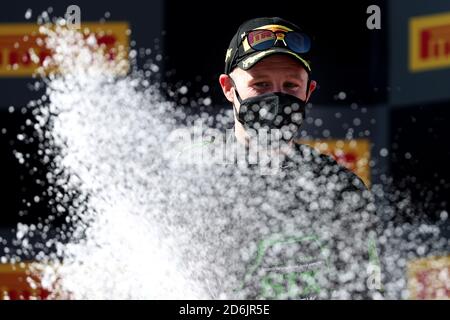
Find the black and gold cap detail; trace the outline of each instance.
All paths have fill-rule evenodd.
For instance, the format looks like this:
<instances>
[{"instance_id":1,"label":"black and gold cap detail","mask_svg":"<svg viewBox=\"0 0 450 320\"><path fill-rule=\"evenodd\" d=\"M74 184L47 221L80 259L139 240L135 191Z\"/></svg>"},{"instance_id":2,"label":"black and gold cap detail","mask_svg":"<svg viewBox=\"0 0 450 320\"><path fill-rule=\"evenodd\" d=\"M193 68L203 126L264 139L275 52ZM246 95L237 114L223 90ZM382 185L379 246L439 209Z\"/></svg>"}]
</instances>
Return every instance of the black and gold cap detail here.
<instances>
[{"instance_id":1,"label":"black and gold cap detail","mask_svg":"<svg viewBox=\"0 0 450 320\"><path fill-rule=\"evenodd\" d=\"M269 30L275 33L297 32L300 34L304 34L300 27L284 19L277 17L264 17L262 18L257 18L245 21L238 29L235 35L234 35L226 52L225 63L225 73L228 74L236 67L247 70L264 58L273 54L288 54L301 63L307 72L311 74L311 67L308 58L310 53L297 53L285 45L272 46L266 49L260 50L253 49L249 44L247 36L249 32L256 30Z\"/></svg>"}]
</instances>

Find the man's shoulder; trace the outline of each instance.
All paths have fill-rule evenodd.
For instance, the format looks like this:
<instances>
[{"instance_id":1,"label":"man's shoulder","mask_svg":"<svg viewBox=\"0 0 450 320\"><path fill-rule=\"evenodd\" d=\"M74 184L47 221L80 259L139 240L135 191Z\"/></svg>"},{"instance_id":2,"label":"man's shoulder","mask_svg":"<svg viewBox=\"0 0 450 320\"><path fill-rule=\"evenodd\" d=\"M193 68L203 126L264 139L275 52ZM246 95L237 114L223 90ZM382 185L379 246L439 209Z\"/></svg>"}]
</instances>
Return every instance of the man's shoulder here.
<instances>
[{"instance_id":1,"label":"man's shoulder","mask_svg":"<svg viewBox=\"0 0 450 320\"><path fill-rule=\"evenodd\" d=\"M306 144L296 143L294 145L295 152L293 156L296 163L307 163L316 176L330 179L340 183L344 182L345 185L342 191L366 191L367 188L363 181L353 172L344 166L340 164L331 156L321 153L314 148Z\"/></svg>"}]
</instances>

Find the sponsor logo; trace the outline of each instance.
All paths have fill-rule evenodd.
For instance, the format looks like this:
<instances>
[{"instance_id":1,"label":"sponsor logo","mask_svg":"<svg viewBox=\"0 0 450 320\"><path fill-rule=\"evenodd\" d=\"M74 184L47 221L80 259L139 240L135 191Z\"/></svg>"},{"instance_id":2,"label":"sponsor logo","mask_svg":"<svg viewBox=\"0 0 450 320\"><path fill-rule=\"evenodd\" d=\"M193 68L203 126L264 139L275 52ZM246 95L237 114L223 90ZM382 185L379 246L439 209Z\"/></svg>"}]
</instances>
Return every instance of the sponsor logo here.
<instances>
[{"instance_id":1,"label":"sponsor logo","mask_svg":"<svg viewBox=\"0 0 450 320\"><path fill-rule=\"evenodd\" d=\"M334 139L322 139L318 140L297 140L298 143L306 144L314 148L321 153L326 154L334 158L339 163L360 177L364 184L369 187L371 183L370 176L370 141L366 139L338 140Z\"/></svg>"},{"instance_id":2,"label":"sponsor logo","mask_svg":"<svg viewBox=\"0 0 450 320\"><path fill-rule=\"evenodd\" d=\"M45 45L45 35L40 34L38 25L29 23L23 24L0 24L0 77L31 77L39 66L41 66L46 58L53 54ZM98 44L105 47L108 59L113 60L115 59L119 50L124 50L128 51L129 45L127 31L129 25L125 22L112 22L110 23L83 23L80 27L84 30L88 29L90 33L94 33ZM90 35L85 33L86 37Z\"/></svg>"},{"instance_id":3,"label":"sponsor logo","mask_svg":"<svg viewBox=\"0 0 450 320\"><path fill-rule=\"evenodd\" d=\"M11 264L5 263L7 264L0 264L0 300L19 300L42 299L47 299L50 293L50 292L38 285L33 287L30 283L39 284L40 280L29 272L29 263Z\"/></svg>"},{"instance_id":4,"label":"sponsor logo","mask_svg":"<svg viewBox=\"0 0 450 320\"><path fill-rule=\"evenodd\" d=\"M322 290L319 279L324 276L323 272L329 269L328 257L325 253L326 249L315 235L301 237L291 236L275 235L259 242L255 258L253 262L249 267L242 284L237 290L241 290L245 287L253 289L251 294L257 295L253 298L274 299L287 299L291 298L298 299L315 299Z\"/></svg>"},{"instance_id":5,"label":"sponsor logo","mask_svg":"<svg viewBox=\"0 0 450 320\"><path fill-rule=\"evenodd\" d=\"M415 260L408 263L408 287L410 299L450 299L450 254L449 256L435 257L431 257Z\"/></svg>"},{"instance_id":6,"label":"sponsor logo","mask_svg":"<svg viewBox=\"0 0 450 320\"><path fill-rule=\"evenodd\" d=\"M423 71L446 68L450 68L450 11L449 13L430 15L410 18L409 25L409 37L410 41L409 46L409 71L414 72Z\"/></svg>"}]
</instances>

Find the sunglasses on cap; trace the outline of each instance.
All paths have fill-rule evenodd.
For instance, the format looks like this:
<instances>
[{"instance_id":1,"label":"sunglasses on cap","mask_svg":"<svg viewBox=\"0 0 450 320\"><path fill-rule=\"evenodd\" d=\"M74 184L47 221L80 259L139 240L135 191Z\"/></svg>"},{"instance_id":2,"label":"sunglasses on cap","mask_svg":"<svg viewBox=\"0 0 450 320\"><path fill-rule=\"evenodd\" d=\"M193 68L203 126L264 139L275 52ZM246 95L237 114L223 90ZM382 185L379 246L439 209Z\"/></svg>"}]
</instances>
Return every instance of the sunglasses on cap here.
<instances>
[{"instance_id":1,"label":"sunglasses on cap","mask_svg":"<svg viewBox=\"0 0 450 320\"><path fill-rule=\"evenodd\" d=\"M264 29L259 29L245 32L243 39L247 36L247 43L253 50L260 51L266 50L270 48L278 46L277 43L279 41L285 44L283 45L296 53L304 53L308 52L311 48L311 40L309 36L303 33L298 32L294 31L286 31L288 32L280 31L275 31Z\"/></svg>"}]
</instances>

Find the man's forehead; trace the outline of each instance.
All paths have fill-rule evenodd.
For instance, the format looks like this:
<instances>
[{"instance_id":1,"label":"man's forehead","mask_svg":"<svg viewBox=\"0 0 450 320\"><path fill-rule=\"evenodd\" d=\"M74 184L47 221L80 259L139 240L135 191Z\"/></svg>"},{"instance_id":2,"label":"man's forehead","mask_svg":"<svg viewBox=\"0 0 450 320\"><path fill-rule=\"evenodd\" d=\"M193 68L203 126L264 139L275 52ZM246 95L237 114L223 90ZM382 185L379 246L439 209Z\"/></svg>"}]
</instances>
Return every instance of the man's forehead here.
<instances>
[{"instance_id":1,"label":"man's forehead","mask_svg":"<svg viewBox=\"0 0 450 320\"><path fill-rule=\"evenodd\" d=\"M303 67L300 62L295 59L289 55L288 54L276 53L277 54L272 54L262 59L255 64L254 67L268 65L291 66L295 66L299 67L303 69Z\"/></svg>"},{"instance_id":2,"label":"man's forehead","mask_svg":"<svg viewBox=\"0 0 450 320\"><path fill-rule=\"evenodd\" d=\"M296 72L283 72L283 70L280 70L280 72L272 72L269 70L266 71L260 71L252 73L249 74L251 79L252 78L257 78L268 77L281 76L285 78L295 78L300 79L304 78L304 74L300 71Z\"/></svg>"},{"instance_id":3,"label":"man's forehead","mask_svg":"<svg viewBox=\"0 0 450 320\"><path fill-rule=\"evenodd\" d=\"M244 70L237 68L234 72L234 80L245 83L256 80L276 80L274 79L283 80L295 80L303 82L307 80L307 73L304 71L300 71L294 72L291 70L280 70L280 72L275 72L268 69L255 72L247 72L251 70Z\"/></svg>"},{"instance_id":4,"label":"man's forehead","mask_svg":"<svg viewBox=\"0 0 450 320\"><path fill-rule=\"evenodd\" d=\"M289 77L302 78L307 77L307 72L303 66L297 61L284 54L274 54L258 62L251 68L246 70L236 67L231 73L242 77L251 78L274 75L274 73L281 74L285 75Z\"/></svg>"},{"instance_id":5,"label":"man's forehead","mask_svg":"<svg viewBox=\"0 0 450 320\"><path fill-rule=\"evenodd\" d=\"M278 71L283 74L298 77L302 75L307 73L303 66L298 62L287 56L279 55L278 56L274 55L275 56L265 58L257 63L251 68L246 71L253 75L257 75L266 73L271 72L276 72Z\"/></svg>"}]
</instances>

